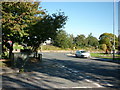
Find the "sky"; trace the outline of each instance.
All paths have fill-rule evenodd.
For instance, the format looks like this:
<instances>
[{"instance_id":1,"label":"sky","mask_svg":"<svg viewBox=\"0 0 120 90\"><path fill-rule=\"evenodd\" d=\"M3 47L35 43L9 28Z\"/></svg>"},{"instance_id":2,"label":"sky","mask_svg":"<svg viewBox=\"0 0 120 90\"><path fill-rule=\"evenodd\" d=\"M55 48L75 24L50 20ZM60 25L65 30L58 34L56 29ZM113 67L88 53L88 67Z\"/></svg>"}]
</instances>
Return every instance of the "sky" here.
<instances>
[{"instance_id":1,"label":"sky","mask_svg":"<svg viewBox=\"0 0 120 90\"><path fill-rule=\"evenodd\" d=\"M52 14L58 12L60 10L65 13L66 16L68 16L68 20L67 21L64 29L62 30L64 30L69 34L73 34L75 36L82 34L83 34L87 37L91 32L92 34L92 35L98 38L99 38L99 36L103 33L113 33L113 2L41 2L41 5L39 5L43 8L41 9L46 9L48 12L48 14ZM116 11L116 17L115 21L116 19L115 28L115 32L116 36L118 34L117 21L117 9ZM116 10L117 8L117 3L116 5Z\"/></svg>"}]
</instances>

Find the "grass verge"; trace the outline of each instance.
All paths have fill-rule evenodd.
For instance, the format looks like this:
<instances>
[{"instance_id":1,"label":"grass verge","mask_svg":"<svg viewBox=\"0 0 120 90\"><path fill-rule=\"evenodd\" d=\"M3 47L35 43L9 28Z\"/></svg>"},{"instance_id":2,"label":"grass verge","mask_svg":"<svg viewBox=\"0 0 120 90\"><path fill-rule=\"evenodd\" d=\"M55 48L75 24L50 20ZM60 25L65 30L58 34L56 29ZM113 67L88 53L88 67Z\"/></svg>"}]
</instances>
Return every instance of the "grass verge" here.
<instances>
[{"instance_id":1,"label":"grass verge","mask_svg":"<svg viewBox=\"0 0 120 90\"><path fill-rule=\"evenodd\" d=\"M94 57L107 59L113 59L113 54L109 54L99 53L91 53L91 56ZM115 59L113 60L120 60L120 55L116 54L115 55Z\"/></svg>"}]
</instances>

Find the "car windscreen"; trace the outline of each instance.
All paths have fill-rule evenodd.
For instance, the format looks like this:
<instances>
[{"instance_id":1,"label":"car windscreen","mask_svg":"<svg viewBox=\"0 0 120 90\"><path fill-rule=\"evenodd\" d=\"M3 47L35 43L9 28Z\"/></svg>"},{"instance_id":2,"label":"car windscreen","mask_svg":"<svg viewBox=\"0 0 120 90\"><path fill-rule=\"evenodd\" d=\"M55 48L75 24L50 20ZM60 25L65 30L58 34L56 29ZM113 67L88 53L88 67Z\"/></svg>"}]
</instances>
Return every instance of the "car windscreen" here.
<instances>
[{"instance_id":1,"label":"car windscreen","mask_svg":"<svg viewBox=\"0 0 120 90\"><path fill-rule=\"evenodd\" d=\"M81 51L81 53L86 53L88 51Z\"/></svg>"},{"instance_id":2,"label":"car windscreen","mask_svg":"<svg viewBox=\"0 0 120 90\"><path fill-rule=\"evenodd\" d=\"M80 51L76 51L76 53L80 53Z\"/></svg>"}]
</instances>

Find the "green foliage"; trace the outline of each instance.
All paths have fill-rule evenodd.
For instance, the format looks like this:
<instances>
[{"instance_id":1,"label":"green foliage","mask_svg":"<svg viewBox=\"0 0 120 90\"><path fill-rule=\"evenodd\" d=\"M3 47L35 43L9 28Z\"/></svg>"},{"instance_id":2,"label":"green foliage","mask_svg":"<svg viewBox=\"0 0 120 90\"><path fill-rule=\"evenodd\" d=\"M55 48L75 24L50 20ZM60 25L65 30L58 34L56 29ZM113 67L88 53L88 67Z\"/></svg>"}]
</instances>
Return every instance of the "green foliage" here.
<instances>
[{"instance_id":1,"label":"green foliage","mask_svg":"<svg viewBox=\"0 0 120 90\"><path fill-rule=\"evenodd\" d=\"M82 47L86 45L86 42L85 37L86 39L85 35L81 34L82 35L77 35L77 37L75 37L74 42L76 45L77 46L78 46Z\"/></svg>"},{"instance_id":2,"label":"green foliage","mask_svg":"<svg viewBox=\"0 0 120 90\"><path fill-rule=\"evenodd\" d=\"M45 10L41 10L41 7L39 7L40 3L36 2L2 2L2 24L3 36L3 40L11 39L14 43L16 42L20 44L24 43L28 44L28 45L33 47L33 51L36 51L40 44L44 42L46 40L50 38L54 38L56 34L56 31L62 28L66 23L67 18L64 14L63 12L56 13L51 15L46 15Z\"/></svg>"},{"instance_id":3,"label":"green foliage","mask_svg":"<svg viewBox=\"0 0 120 90\"><path fill-rule=\"evenodd\" d=\"M71 34L69 34L68 37L68 42L69 48L74 49L73 47L75 47L74 40L74 36Z\"/></svg>"},{"instance_id":4,"label":"green foliage","mask_svg":"<svg viewBox=\"0 0 120 90\"><path fill-rule=\"evenodd\" d=\"M101 43L100 48L106 52L107 46L106 44L102 44Z\"/></svg>"},{"instance_id":5,"label":"green foliage","mask_svg":"<svg viewBox=\"0 0 120 90\"><path fill-rule=\"evenodd\" d=\"M2 53L2 58L8 58L9 54L6 50L5 52Z\"/></svg>"},{"instance_id":6,"label":"green foliage","mask_svg":"<svg viewBox=\"0 0 120 90\"><path fill-rule=\"evenodd\" d=\"M72 46L72 36L68 35L64 30L59 30L58 32L57 30L57 35L56 36L53 40L53 45L58 46L56 47L65 48L63 49L67 48L71 48Z\"/></svg>"},{"instance_id":7,"label":"green foliage","mask_svg":"<svg viewBox=\"0 0 120 90\"><path fill-rule=\"evenodd\" d=\"M41 15L45 14L43 12L45 11L40 10L42 11L38 11L38 7L39 3L38 2L34 3L30 2L2 2L2 25L3 35L3 39L7 39L9 38L14 42L19 42L19 43L23 42L24 38L23 36L27 36L28 34L27 32L30 30L26 29L31 25L35 24L36 22L36 20L41 19L35 16L39 14Z\"/></svg>"},{"instance_id":8,"label":"green foliage","mask_svg":"<svg viewBox=\"0 0 120 90\"><path fill-rule=\"evenodd\" d=\"M26 69L23 68L19 69L20 74L21 73L26 71L24 70Z\"/></svg>"},{"instance_id":9,"label":"green foliage","mask_svg":"<svg viewBox=\"0 0 120 90\"><path fill-rule=\"evenodd\" d=\"M117 49L118 45L118 37L117 39L116 35L114 35L111 33L104 33L100 35L99 40L100 38L99 43L102 44L106 44L108 50L111 51L112 50L112 46L114 42L114 36L115 38L115 46Z\"/></svg>"},{"instance_id":10,"label":"green foliage","mask_svg":"<svg viewBox=\"0 0 120 90\"><path fill-rule=\"evenodd\" d=\"M90 33L86 39L85 35L82 34L77 36L76 38L75 36L74 43L75 43L77 47L83 47L81 48L88 46L97 47L99 45L98 40L97 38L92 36L92 32L91 35Z\"/></svg>"},{"instance_id":11,"label":"green foliage","mask_svg":"<svg viewBox=\"0 0 120 90\"><path fill-rule=\"evenodd\" d=\"M14 48L12 49L23 49L23 46L18 45L16 45L12 47Z\"/></svg>"},{"instance_id":12,"label":"green foliage","mask_svg":"<svg viewBox=\"0 0 120 90\"><path fill-rule=\"evenodd\" d=\"M95 47L99 45L98 39L96 37L92 36L92 33L90 33L86 39L87 45L87 46L91 46Z\"/></svg>"},{"instance_id":13,"label":"green foliage","mask_svg":"<svg viewBox=\"0 0 120 90\"><path fill-rule=\"evenodd\" d=\"M58 12L60 13L53 14L50 16L51 15L47 15L41 20L40 20L34 25L30 27L29 38L30 39L26 39L26 43L27 43L34 48L32 49L35 50L39 47L39 45L50 38L52 39L55 38L56 34L56 33L59 29L63 28L63 27L66 23L67 18L64 14L63 12Z\"/></svg>"}]
</instances>

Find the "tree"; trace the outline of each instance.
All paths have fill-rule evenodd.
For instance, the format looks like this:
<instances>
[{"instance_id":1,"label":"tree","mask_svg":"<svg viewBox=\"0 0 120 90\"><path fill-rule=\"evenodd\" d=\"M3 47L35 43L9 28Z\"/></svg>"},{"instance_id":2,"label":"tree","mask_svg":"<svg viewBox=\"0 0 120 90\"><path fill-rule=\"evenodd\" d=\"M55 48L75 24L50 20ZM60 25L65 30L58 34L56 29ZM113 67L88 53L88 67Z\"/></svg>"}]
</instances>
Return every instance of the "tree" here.
<instances>
[{"instance_id":1,"label":"tree","mask_svg":"<svg viewBox=\"0 0 120 90\"><path fill-rule=\"evenodd\" d=\"M104 33L100 35L99 40L100 38L99 43L102 44L106 44L108 50L111 51L112 49L112 48L114 41L114 36L115 38L115 46L117 49L118 45L118 38L116 37L117 36L111 33Z\"/></svg>"},{"instance_id":2,"label":"tree","mask_svg":"<svg viewBox=\"0 0 120 90\"><path fill-rule=\"evenodd\" d=\"M73 49L75 46L74 42L74 38L73 34L69 34L68 37L68 42L69 48Z\"/></svg>"},{"instance_id":3,"label":"tree","mask_svg":"<svg viewBox=\"0 0 120 90\"><path fill-rule=\"evenodd\" d=\"M87 46L91 46L96 47L99 45L98 39L96 37L92 36L92 33L90 33L86 39L87 45Z\"/></svg>"},{"instance_id":4,"label":"tree","mask_svg":"<svg viewBox=\"0 0 120 90\"><path fill-rule=\"evenodd\" d=\"M118 36L118 43L119 41L118 45L118 50L120 55L120 33Z\"/></svg>"},{"instance_id":5,"label":"tree","mask_svg":"<svg viewBox=\"0 0 120 90\"><path fill-rule=\"evenodd\" d=\"M107 48L106 44L101 44L100 47L102 50L106 52L107 55L108 51L107 53Z\"/></svg>"},{"instance_id":6,"label":"tree","mask_svg":"<svg viewBox=\"0 0 120 90\"><path fill-rule=\"evenodd\" d=\"M66 32L63 30L59 30L58 32L57 30L57 35L56 36L53 40L54 44L53 42L53 45L66 49L64 48L70 48L71 43L72 43Z\"/></svg>"},{"instance_id":7,"label":"tree","mask_svg":"<svg viewBox=\"0 0 120 90\"><path fill-rule=\"evenodd\" d=\"M29 39L26 39L25 43L27 43L31 46L33 47L33 51L36 51L40 44L49 39L50 37L51 39L56 38L54 37L58 34L56 34L59 29L64 28L62 27L66 24L67 16L65 16L63 12L59 12L58 14L56 13L57 14L53 14L50 16L51 15L46 15L43 19L39 21L34 25L30 27L29 36L28 35Z\"/></svg>"},{"instance_id":8,"label":"tree","mask_svg":"<svg viewBox=\"0 0 120 90\"><path fill-rule=\"evenodd\" d=\"M2 34L3 38L2 36L3 39L2 40L8 41L9 38L13 43L16 42L20 43L21 44L24 40L25 35L27 38L29 30L28 27L35 24L37 20L42 19L39 17L37 17L37 15L42 16L46 15L44 14L46 13L42 10L38 10L39 3L37 2L2 2L2 20L1 18L2 22ZM8 50L11 52L12 52L11 50L13 49ZM10 52L9 55L11 55ZM3 44L4 46L4 43Z\"/></svg>"},{"instance_id":9,"label":"tree","mask_svg":"<svg viewBox=\"0 0 120 90\"><path fill-rule=\"evenodd\" d=\"M56 36L56 31L63 27L66 23L67 18L62 11L57 14L52 14L51 16L46 14L45 10L42 10L40 6L39 8L40 3L36 2L2 2L2 20L3 40L5 40L9 39L13 41L13 43L16 42L20 43L18 44L26 43L31 46L33 47L33 51L36 51L40 44L49 38L54 38L55 34Z\"/></svg>"},{"instance_id":10,"label":"tree","mask_svg":"<svg viewBox=\"0 0 120 90\"><path fill-rule=\"evenodd\" d=\"M77 46L82 47L86 45L86 40L84 39L86 39L85 35L81 34L82 35L77 35L77 37L75 37L74 41L76 45Z\"/></svg>"},{"instance_id":11,"label":"tree","mask_svg":"<svg viewBox=\"0 0 120 90\"><path fill-rule=\"evenodd\" d=\"M27 36L29 34L26 32L30 31L28 29L28 27L36 23L36 21L40 19L41 18L35 16L38 15L44 16L45 14L46 13L42 10L39 10L38 12L38 7L39 3L38 2L34 3L30 2L2 2L2 25L3 35L3 39L5 39L10 38L13 42L17 42L21 43L23 40L23 36Z\"/></svg>"}]
</instances>

